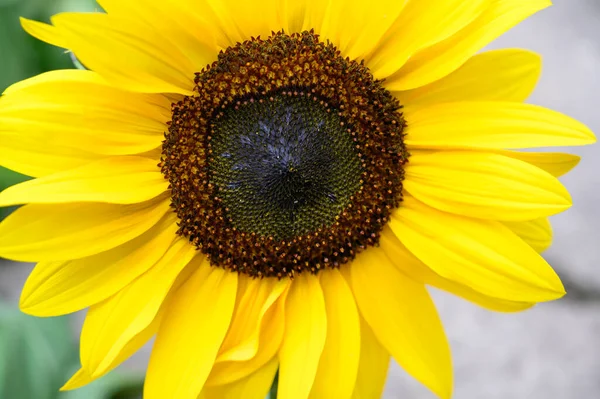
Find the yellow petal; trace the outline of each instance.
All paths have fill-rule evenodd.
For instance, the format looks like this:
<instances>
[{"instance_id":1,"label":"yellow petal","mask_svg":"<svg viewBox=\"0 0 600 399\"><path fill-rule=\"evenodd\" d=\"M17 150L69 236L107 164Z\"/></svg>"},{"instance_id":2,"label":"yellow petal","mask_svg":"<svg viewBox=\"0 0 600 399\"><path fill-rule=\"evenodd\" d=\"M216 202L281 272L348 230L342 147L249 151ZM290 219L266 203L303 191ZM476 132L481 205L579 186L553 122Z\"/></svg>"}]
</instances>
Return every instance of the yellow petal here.
<instances>
[{"instance_id":1,"label":"yellow petal","mask_svg":"<svg viewBox=\"0 0 600 399\"><path fill-rule=\"evenodd\" d=\"M259 342L259 348L255 356L248 360L244 361L217 361L212 370L206 382L206 386L226 385L235 381L246 377L257 370L268 362L279 350L284 333L285 321L285 303L289 286L289 281L284 291L277 300L266 313L261 322Z\"/></svg>"},{"instance_id":2,"label":"yellow petal","mask_svg":"<svg viewBox=\"0 0 600 399\"><path fill-rule=\"evenodd\" d=\"M540 255L500 222L458 216L436 210L406 195L401 206L394 214L389 224L394 233L409 250L438 274L443 277L467 286L474 290L496 298L524 302L537 302L555 299L564 295L564 289L560 280L554 271Z\"/></svg>"},{"instance_id":3,"label":"yellow petal","mask_svg":"<svg viewBox=\"0 0 600 399\"><path fill-rule=\"evenodd\" d=\"M259 7L256 3L250 1L230 0L207 0L206 2L214 13L223 31L227 33L231 45L237 42L242 42L251 38L259 36L265 40L274 31L280 31L283 27L278 12L278 0L262 0Z\"/></svg>"},{"instance_id":4,"label":"yellow petal","mask_svg":"<svg viewBox=\"0 0 600 399\"><path fill-rule=\"evenodd\" d=\"M321 14L320 21L318 25L319 27L322 22L324 12L325 14L326 7L324 3L313 0L282 0L278 2L278 13L282 24L281 28L287 33L297 33L306 29L311 23L307 21L308 19L309 10L314 10L312 4L316 5ZM315 23L312 27L317 26Z\"/></svg>"},{"instance_id":5,"label":"yellow petal","mask_svg":"<svg viewBox=\"0 0 600 399\"><path fill-rule=\"evenodd\" d=\"M485 153L493 153L520 160L526 162L543 170L555 177L563 176L577 166L582 157L573 154L556 152L537 152L513 150L489 149L484 149ZM414 149L411 149L411 156L418 155L426 155L439 153L447 150L434 150ZM472 147L472 149L463 149L466 151L474 151L481 152L483 151Z\"/></svg>"},{"instance_id":6,"label":"yellow petal","mask_svg":"<svg viewBox=\"0 0 600 399\"><path fill-rule=\"evenodd\" d=\"M352 292L340 272L336 269L320 271L320 281L324 296L327 316L327 335L324 348L320 360L317 372L309 398L327 398L350 399L354 388L359 365L360 343L360 325L358 313Z\"/></svg>"},{"instance_id":7,"label":"yellow petal","mask_svg":"<svg viewBox=\"0 0 600 399\"><path fill-rule=\"evenodd\" d=\"M510 301L491 297L480 293L466 286L444 278L438 275L410 252L394 235L387 225L380 237L380 246L382 250L393 264L403 273L415 280L453 294L489 310L500 312L518 312L531 308L534 303Z\"/></svg>"},{"instance_id":8,"label":"yellow petal","mask_svg":"<svg viewBox=\"0 0 600 399\"><path fill-rule=\"evenodd\" d=\"M234 308L238 280L237 273L233 273L218 267L211 267L208 261L205 261L196 272L181 288L175 295L167 310L158 332L148 369L144 390L144 399L162 399L170 397L180 399L196 399L203 387L216 358L220 346L229 327Z\"/></svg>"},{"instance_id":9,"label":"yellow petal","mask_svg":"<svg viewBox=\"0 0 600 399\"><path fill-rule=\"evenodd\" d=\"M43 141L38 140L34 135L26 135L19 133L8 133L0 131L0 165L25 175L34 177L47 175L65 170L74 168L99 159L105 158L106 156L64 146L53 145L49 146Z\"/></svg>"},{"instance_id":10,"label":"yellow petal","mask_svg":"<svg viewBox=\"0 0 600 399\"><path fill-rule=\"evenodd\" d=\"M528 152L504 150L496 150L493 152L506 156L527 162L547 172L556 177L559 177L567 173L575 167L580 161L581 157L573 154L553 152Z\"/></svg>"},{"instance_id":11,"label":"yellow petal","mask_svg":"<svg viewBox=\"0 0 600 399\"><path fill-rule=\"evenodd\" d=\"M405 142L409 147L431 149L458 148L476 148L495 149L582 145L590 144L595 142L594 134L583 124L558 112L534 105L508 102L465 102L436 104L428 107L413 107L405 113L408 123L407 134Z\"/></svg>"},{"instance_id":12,"label":"yellow petal","mask_svg":"<svg viewBox=\"0 0 600 399\"><path fill-rule=\"evenodd\" d=\"M238 301L232 320L230 329L222 345L217 361L243 361L248 360L255 356L259 348L260 328L261 323L267 312L280 296L289 283L284 279L280 280L273 278L269 278L259 279L240 276L240 280L247 280L245 289Z\"/></svg>"},{"instance_id":13,"label":"yellow petal","mask_svg":"<svg viewBox=\"0 0 600 399\"><path fill-rule=\"evenodd\" d=\"M128 123L124 129L124 133L138 127L140 132L156 134L156 130L164 130L165 123L171 119L171 104L180 100L184 96L172 94L135 93L114 87L97 72L86 70L67 69L46 72L15 83L8 87L3 94L2 101L13 98L20 100L30 100L42 103L48 103L46 107L56 106L62 102L69 108L78 107L79 116L75 111L71 111L72 116L78 116L82 121L95 122L103 122L111 116L118 121L127 115L143 117L136 121L125 120L121 123ZM2 103L7 104L23 105L18 101ZM4 104L2 108L13 108ZM114 128L120 128L116 123ZM89 128L95 127L91 124Z\"/></svg>"},{"instance_id":14,"label":"yellow petal","mask_svg":"<svg viewBox=\"0 0 600 399\"><path fill-rule=\"evenodd\" d=\"M66 314L88 307L109 297L126 286L149 269L164 255L176 236L177 227L177 217L173 214L167 214L164 218L144 234L111 250L92 256L64 262L43 262L38 264L29 276L21 293L20 307L23 312L37 316L54 316Z\"/></svg>"},{"instance_id":15,"label":"yellow petal","mask_svg":"<svg viewBox=\"0 0 600 399\"><path fill-rule=\"evenodd\" d=\"M45 73L15 84L8 88L0 99L0 152L3 165L29 175L40 176L75 167L106 155L120 155L142 153L160 146L167 128L165 123L171 118L170 101L163 95L131 93L112 88L93 71L66 70Z\"/></svg>"},{"instance_id":16,"label":"yellow petal","mask_svg":"<svg viewBox=\"0 0 600 399\"><path fill-rule=\"evenodd\" d=\"M286 331L279 354L280 364L280 373L277 398L282 399L299 399L308 397L316 375L320 357L325 344L327 329L327 318L323 293L316 276L303 273L293 280L286 302L286 318L285 325Z\"/></svg>"},{"instance_id":17,"label":"yellow petal","mask_svg":"<svg viewBox=\"0 0 600 399\"><path fill-rule=\"evenodd\" d=\"M482 48L502 34L529 16L551 5L551 0L490 0L485 10L471 23L452 36L416 54L394 75L388 78L386 85L387 90L407 90L423 86L446 76L457 69Z\"/></svg>"},{"instance_id":18,"label":"yellow petal","mask_svg":"<svg viewBox=\"0 0 600 399\"><path fill-rule=\"evenodd\" d=\"M424 285L416 282L403 274L391 264L380 248L369 248L355 259L350 268L352 287L360 312L371 327L376 337L395 359L408 373L442 399L449 399L452 391L452 367L449 346L435 307Z\"/></svg>"},{"instance_id":19,"label":"yellow petal","mask_svg":"<svg viewBox=\"0 0 600 399\"><path fill-rule=\"evenodd\" d=\"M422 202L441 210L467 216L487 219L520 221L529 220L562 212L571 206L571 198L568 192L556 178L544 171L526 162L496 154L467 151L443 151L432 154L412 154L406 169L405 189Z\"/></svg>"},{"instance_id":20,"label":"yellow petal","mask_svg":"<svg viewBox=\"0 0 600 399\"><path fill-rule=\"evenodd\" d=\"M25 31L32 36L47 43L51 44L58 47L67 48L67 46L59 31L53 26L48 24L35 21L31 20L21 17L20 20L22 26Z\"/></svg>"},{"instance_id":21,"label":"yellow petal","mask_svg":"<svg viewBox=\"0 0 600 399\"><path fill-rule=\"evenodd\" d=\"M84 386L88 384L93 381L91 376L85 369L81 368L75 372L71 378L60 388L60 391L66 391L76 389Z\"/></svg>"},{"instance_id":22,"label":"yellow petal","mask_svg":"<svg viewBox=\"0 0 600 399\"><path fill-rule=\"evenodd\" d=\"M135 353L153 337L157 332L164 313L163 311L159 311L159 312L149 325L132 338L119 352L117 356L112 361L109 366L101 372L94 374L91 371L84 368L79 369L61 388L61 391L71 390L79 388L92 382L104 376L130 357Z\"/></svg>"},{"instance_id":23,"label":"yellow petal","mask_svg":"<svg viewBox=\"0 0 600 399\"><path fill-rule=\"evenodd\" d=\"M374 51L367 59L367 64L377 79L384 79L398 71L413 54L422 49L444 40L466 26L477 18L487 6L488 0L473 0L469 1L457 0L413 0L407 2L401 13Z\"/></svg>"},{"instance_id":24,"label":"yellow petal","mask_svg":"<svg viewBox=\"0 0 600 399\"><path fill-rule=\"evenodd\" d=\"M28 203L100 202L120 204L133 204L149 200L167 191L168 184L157 165L157 160L141 157L129 156L127 157L115 157L91 163L75 169L28 181L9 187L0 193L0 206L4 206Z\"/></svg>"},{"instance_id":25,"label":"yellow petal","mask_svg":"<svg viewBox=\"0 0 600 399\"><path fill-rule=\"evenodd\" d=\"M547 218L540 218L531 221L513 222L504 222L505 225L528 244L538 252L542 252L552 245L552 230L550 222Z\"/></svg>"},{"instance_id":26,"label":"yellow petal","mask_svg":"<svg viewBox=\"0 0 600 399\"><path fill-rule=\"evenodd\" d=\"M145 0L142 6L134 1L104 0L99 0L98 4L112 16L123 18L129 18L134 14L137 21L144 21L143 32L158 33L189 58L198 72L207 65L215 61L218 52L216 42L210 27L205 22L207 15L202 18L208 8L201 2L189 0L179 0L175 2L168 2L157 0Z\"/></svg>"},{"instance_id":27,"label":"yellow petal","mask_svg":"<svg viewBox=\"0 0 600 399\"><path fill-rule=\"evenodd\" d=\"M360 0L331 0L328 5L323 24L319 32L322 39L327 39L334 43L344 56L353 59L363 60L380 42L382 37L398 17L408 0L382 0L375 2L368 2ZM309 5L319 7L319 3Z\"/></svg>"},{"instance_id":28,"label":"yellow petal","mask_svg":"<svg viewBox=\"0 0 600 399\"><path fill-rule=\"evenodd\" d=\"M81 337L81 359L83 367L95 376L105 373L115 359L127 344L153 321L177 277L197 253L196 248L189 243L186 238L178 238L160 260L144 274L110 298L90 307L83 326ZM201 261L196 261L197 266ZM203 255L197 258L203 259Z\"/></svg>"},{"instance_id":29,"label":"yellow petal","mask_svg":"<svg viewBox=\"0 0 600 399\"><path fill-rule=\"evenodd\" d=\"M198 267L193 261L179 275L173 284L168 294L156 315L152 320L149 325L128 341L118 352L110 364L106 367L93 373L83 367L73 375L71 379L60 389L67 390L75 389L94 381L104 376L122 363L149 341L158 331L166 310L174 294Z\"/></svg>"},{"instance_id":30,"label":"yellow petal","mask_svg":"<svg viewBox=\"0 0 600 399\"><path fill-rule=\"evenodd\" d=\"M160 197L157 199L138 204L122 205L95 203L78 203L53 205L39 204L26 205L16 210L0 224L0 256L13 260L33 262L40 261L61 261L89 256L114 248L141 235L157 223L169 210L170 200Z\"/></svg>"},{"instance_id":31,"label":"yellow petal","mask_svg":"<svg viewBox=\"0 0 600 399\"><path fill-rule=\"evenodd\" d=\"M168 96L160 94L134 93L113 87L96 72L84 70L58 70L44 73L14 84L5 90L2 100L1 116L9 121L20 117L27 121L23 114L27 112L44 113L43 115L25 115L34 118L38 125L47 124L49 128L59 124L61 127L75 125L81 129L70 131L74 136L78 133L87 136L94 134L108 136L105 140L119 140L121 135L138 136L142 139L147 136L156 138L160 141L166 128L166 123L171 117L171 101ZM82 124L92 132L81 131ZM10 126L16 129L20 126ZM79 137L72 137L74 141ZM125 146L125 139L121 139Z\"/></svg>"},{"instance_id":32,"label":"yellow petal","mask_svg":"<svg viewBox=\"0 0 600 399\"><path fill-rule=\"evenodd\" d=\"M170 110L170 103L165 96L148 94L127 93L96 82L71 79L60 70L53 74L56 79L51 82L44 81L36 85L29 81L26 90L12 91L1 98L0 117L2 121L2 132L12 132L34 134L47 142L110 155L121 155L148 151L160 146L167 128L166 123L171 117ZM95 148L90 149L85 146L93 145ZM42 129L42 133L34 131Z\"/></svg>"},{"instance_id":33,"label":"yellow petal","mask_svg":"<svg viewBox=\"0 0 600 399\"><path fill-rule=\"evenodd\" d=\"M541 71L541 57L537 54L528 50L516 49L503 49L489 51L473 56L463 65L455 71L441 79L427 85L411 90L394 92L394 94L405 107L432 105L436 103L463 101L511 101L522 102L531 94L539 78Z\"/></svg>"},{"instance_id":34,"label":"yellow petal","mask_svg":"<svg viewBox=\"0 0 600 399\"><path fill-rule=\"evenodd\" d=\"M278 359L274 357L269 362L247 377L229 384L225 385L210 387L205 387L201 395L201 399L264 399L268 394L277 370L278 364Z\"/></svg>"},{"instance_id":35,"label":"yellow petal","mask_svg":"<svg viewBox=\"0 0 600 399\"><path fill-rule=\"evenodd\" d=\"M142 23L133 19L119 18L100 13L63 13L52 17L52 23L58 30L65 43L76 55L86 67L97 72L116 87L123 87L127 90L150 93L177 93L187 95L192 94L194 73L195 69L191 61L158 32L144 29Z\"/></svg>"},{"instance_id":36,"label":"yellow petal","mask_svg":"<svg viewBox=\"0 0 600 399\"><path fill-rule=\"evenodd\" d=\"M375 336L372 330L363 317L360 317L360 351L359 366L354 390L352 395L352 399L362 399L381 398L390 362L390 354L381 344Z\"/></svg>"},{"instance_id":37,"label":"yellow petal","mask_svg":"<svg viewBox=\"0 0 600 399\"><path fill-rule=\"evenodd\" d=\"M338 43L334 40L336 36L330 36L329 33L336 33L326 27L336 19L335 10L339 10L340 5L337 0L333 0L325 2L318 0L277 0L278 13L281 27L285 33L296 33L313 30L317 34L321 36L322 40L330 40L334 43Z\"/></svg>"}]
</instances>

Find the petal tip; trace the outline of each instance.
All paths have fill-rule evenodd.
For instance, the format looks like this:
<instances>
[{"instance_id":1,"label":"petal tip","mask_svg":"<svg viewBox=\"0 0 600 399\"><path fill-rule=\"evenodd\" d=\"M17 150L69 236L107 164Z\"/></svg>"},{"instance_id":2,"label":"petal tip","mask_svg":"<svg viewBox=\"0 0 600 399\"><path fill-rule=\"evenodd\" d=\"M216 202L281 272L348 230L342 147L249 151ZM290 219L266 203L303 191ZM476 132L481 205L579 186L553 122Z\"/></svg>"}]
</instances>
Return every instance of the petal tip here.
<instances>
[{"instance_id":1,"label":"petal tip","mask_svg":"<svg viewBox=\"0 0 600 399\"><path fill-rule=\"evenodd\" d=\"M30 316L37 317L52 317L59 316L54 314L50 314L41 310L40 309L40 308L34 305L34 306L28 305L30 306L19 304L19 308L21 312Z\"/></svg>"},{"instance_id":2,"label":"petal tip","mask_svg":"<svg viewBox=\"0 0 600 399\"><path fill-rule=\"evenodd\" d=\"M37 316L35 309L34 311L35 306L32 302L31 298L32 296L30 291L24 287L21 292L21 295L19 301L19 307L20 311L26 314L33 316Z\"/></svg>"},{"instance_id":3,"label":"petal tip","mask_svg":"<svg viewBox=\"0 0 600 399\"><path fill-rule=\"evenodd\" d=\"M589 136L590 144L593 144L597 142L597 139L595 134L590 130L589 132Z\"/></svg>"},{"instance_id":4,"label":"petal tip","mask_svg":"<svg viewBox=\"0 0 600 399\"><path fill-rule=\"evenodd\" d=\"M20 16L20 22L21 26L25 32L39 40L55 46L65 48L65 45L62 37L58 31L55 26L41 22L21 17Z\"/></svg>"},{"instance_id":5,"label":"petal tip","mask_svg":"<svg viewBox=\"0 0 600 399\"><path fill-rule=\"evenodd\" d=\"M438 386L434 387L429 385L429 389L440 399L452 399L453 395L453 374L449 373L444 379L440 378L438 382ZM452 370L452 366L450 364L450 370Z\"/></svg>"},{"instance_id":6,"label":"petal tip","mask_svg":"<svg viewBox=\"0 0 600 399\"><path fill-rule=\"evenodd\" d=\"M59 391L63 392L72 390L77 389L85 385L90 382L87 378L86 372L81 368L76 372L75 372L71 378L61 387L60 386Z\"/></svg>"},{"instance_id":7,"label":"petal tip","mask_svg":"<svg viewBox=\"0 0 600 399\"><path fill-rule=\"evenodd\" d=\"M22 294L20 299L19 306L20 311L28 315L36 317L54 317L63 315L68 313L66 312L56 311L56 308L54 308L44 305L44 300L40 301L33 293L28 293L26 296Z\"/></svg>"},{"instance_id":8,"label":"petal tip","mask_svg":"<svg viewBox=\"0 0 600 399\"><path fill-rule=\"evenodd\" d=\"M557 276L555 280L550 282L547 287L548 289L548 293L547 298L543 299L546 301L550 301L560 299L566 295L566 290L562 282L558 276Z\"/></svg>"}]
</instances>

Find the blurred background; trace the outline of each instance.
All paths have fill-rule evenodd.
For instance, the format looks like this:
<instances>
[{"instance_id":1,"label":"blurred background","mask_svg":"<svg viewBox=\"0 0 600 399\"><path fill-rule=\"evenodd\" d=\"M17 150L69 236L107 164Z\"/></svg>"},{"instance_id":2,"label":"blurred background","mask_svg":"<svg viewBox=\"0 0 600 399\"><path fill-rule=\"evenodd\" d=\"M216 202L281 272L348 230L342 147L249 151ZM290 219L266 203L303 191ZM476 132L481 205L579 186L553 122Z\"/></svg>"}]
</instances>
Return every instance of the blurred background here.
<instances>
[{"instance_id":1,"label":"blurred background","mask_svg":"<svg viewBox=\"0 0 600 399\"><path fill-rule=\"evenodd\" d=\"M569 292L563 300L541 305L524 313L507 315L488 312L461 300L439 292L433 292L451 342L455 367L455 399L600 399L600 231L600 156L598 145L565 150L583 156L581 164L562 180L572 194L574 205L570 210L552 218L556 243L543 255L559 272ZM20 290L33 265L12 263L0 259L0 399L125 399L138 397L144 371L150 348L145 348L113 373L84 389L66 393L56 393L58 389L78 367L77 336L83 318L81 314L63 318L37 319L19 314L17 304ZM492 44L490 48L523 47L542 53L544 68L540 84L529 101L563 112L580 120L600 135L600 0L555 0L553 7L529 19ZM26 35L20 28L18 17L22 16L48 22L50 15L60 11L92 11L97 8L93 0L0 0L0 91L15 82L48 70L73 67L73 62L63 50L42 43ZM391 368L384 398L434 399L429 393L394 364ZM0 169L0 191L26 177Z\"/></svg>"}]
</instances>

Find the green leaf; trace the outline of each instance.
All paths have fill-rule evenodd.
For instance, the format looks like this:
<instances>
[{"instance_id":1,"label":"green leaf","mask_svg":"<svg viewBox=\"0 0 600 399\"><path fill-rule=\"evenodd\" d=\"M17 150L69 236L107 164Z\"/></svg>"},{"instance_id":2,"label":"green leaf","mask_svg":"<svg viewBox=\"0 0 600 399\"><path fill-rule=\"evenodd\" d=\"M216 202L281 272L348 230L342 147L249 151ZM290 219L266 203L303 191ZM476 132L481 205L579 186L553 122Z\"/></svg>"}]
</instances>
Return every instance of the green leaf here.
<instances>
[{"instance_id":1,"label":"green leaf","mask_svg":"<svg viewBox=\"0 0 600 399\"><path fill-rule=\"evenodd\" d=\"M278 384L279 374L279 370L278 370L275 376L270 389L269 394L268 394L266 399L276 399L277 397Z\"/></svg>"},{"instance_id":2,"label":"green leaf","mask_svg":"<svg viewBox=\"0 0 600 399\"><path fill-rule=\"evenodd\" d=\"M30 317L17 310L0 303L0 398L6 399L141 399L144 377L139 373L111 373L84 387L73 391L59 392L60 387L79 369L78 348L73 339L67 317L43 318Z\"/></svg>"},{"instance_id":3,"label":"green leaf","mask_svg":"<svg viewBox=\"0 0 600 399\"><path fill-rule=\"evenodd\" d=\"M5 168L0 167L0 192L9 187L13 185L30 179L30 177L23 175Z\"/></svg>"},{"instance_id":4,"label":"green leaf","mask_svg":"<svg viewBox=\"0 0 600 399\"><path fill-rule=\"evenodd\" d=\"M55 399L57 391L63 383L63 376L66 366L77 360L77 355L66 318L51 318L43 319L27 316L15 309L11 309L5 305L0 305L0 398L20 398Z\"/></svg>"},{"instance_id":5,"label":"green leaf","mask_svg":"<svg viewBox=\"0 0 600 399\"><path fill-rule=\"evenodd\" d=\"M20 182L30 179L30 177L15 172L2 167L0 167L0 192L9 187ZM0 207L0 221L10 213L10 212L17 207Z\"/></svg>"}]
</instances>

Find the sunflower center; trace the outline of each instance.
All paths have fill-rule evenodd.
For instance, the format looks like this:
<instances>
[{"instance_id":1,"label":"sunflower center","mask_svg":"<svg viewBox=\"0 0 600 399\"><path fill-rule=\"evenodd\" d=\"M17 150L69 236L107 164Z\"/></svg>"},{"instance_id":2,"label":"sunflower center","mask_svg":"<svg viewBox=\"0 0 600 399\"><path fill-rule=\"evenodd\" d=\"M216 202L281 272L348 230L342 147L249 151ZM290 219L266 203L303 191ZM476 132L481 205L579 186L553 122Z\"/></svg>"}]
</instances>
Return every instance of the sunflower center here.
<instances>
[{"instance_id":1,"label":"sunflower center","mask_svg":"<svg viewBox=\"0 0 600 399\"><path fill-rule=\"evenodd\" d=\"M377 244L380 232L389 219L390 212L401 203L403 168L408 156L402 139L405 124L397 100L376 81L364 64L342 58L334 45L321 43L313 32L289 35L279 32L265 40L253 39L229 48L219 54L217 61L195 76L196 94L173 104L173 114L163 146L161 169L170 183L173 207L180 220L179 234L186 237L211 259L211 264L254 276L291 276L306 271L314 273L325 267L337 267L352 260L358 252Z\"/></svg>"},{"instance_id":2,"label":"sunflower center","mask_svg":"<svg viewBox=\"0 0 600 399\"><path fill-rule=\"evenodd\" d=\"M212 179L235 227L241 231L251 232L278 240L286 240L312 232L322 227L333 224L337 215L351 202L350 197L359 190L362 168L351 137L344 128L344 123L338 115L330 110L326 103L303 92L280 91L269 94L269 98L246 99L242 104L228 107L215 118L209 160Z\"/></svg>"}]
</instances>

